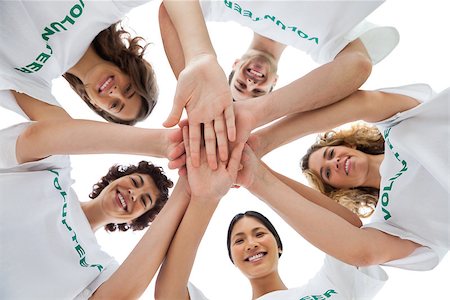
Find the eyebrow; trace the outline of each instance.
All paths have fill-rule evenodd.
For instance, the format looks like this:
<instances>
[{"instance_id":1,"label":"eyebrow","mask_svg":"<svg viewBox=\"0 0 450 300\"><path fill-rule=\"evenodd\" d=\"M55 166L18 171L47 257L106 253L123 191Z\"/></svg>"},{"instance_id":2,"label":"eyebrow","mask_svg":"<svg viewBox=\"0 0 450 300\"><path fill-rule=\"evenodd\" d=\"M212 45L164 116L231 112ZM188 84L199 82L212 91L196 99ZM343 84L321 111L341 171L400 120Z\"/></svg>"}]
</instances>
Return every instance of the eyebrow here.
<instances>
[{"instance_id":1,"label":"eyebrow","mask_svg":"<svg viewBox=\"0 0 450 300\"><path fill-rule=\"evenodd\" d=\"M123 109L125 105L126 104L121 103L121 107L120 108L117 112L118 113L120 113Z\"/></svg>"},{"instance_id":2,"label":"eyebrow","mask_svg":"<svg viewBox=\"0 0 450 300\"><path fill-rule=\"evenodd\" d=\"M321 167L319 171L319 174L322 180L325 181L325 179L323 175L323 167ZM326 156L327 150L329 148L325 148L323 152L323 157L325 160Z\"/></svg>"},{"instance_id":3,"label":"eyebrow","mask_svg":"<svg viewBox=\"0 0 450 300\"><path fill-rule=\"evenodd\" d=\"M252 233L259 230L267 230L267 228L263 227L256 227L251 230ZM231 237L234 238L237 236L245 235L245 233L241 232L239 232L235 234Z\"/></svg>"},{"instance_id":4,"label":"eyebrow","mask_svg":"<svg viewBox=\"0 0 450 300\"><path fill-rule=\"evenodd\" d=\"M143 186L144 185L144 181L141 175L137 174L137 175L140 180L140 186L139 187Z\"/></svg>"}]
</instances>

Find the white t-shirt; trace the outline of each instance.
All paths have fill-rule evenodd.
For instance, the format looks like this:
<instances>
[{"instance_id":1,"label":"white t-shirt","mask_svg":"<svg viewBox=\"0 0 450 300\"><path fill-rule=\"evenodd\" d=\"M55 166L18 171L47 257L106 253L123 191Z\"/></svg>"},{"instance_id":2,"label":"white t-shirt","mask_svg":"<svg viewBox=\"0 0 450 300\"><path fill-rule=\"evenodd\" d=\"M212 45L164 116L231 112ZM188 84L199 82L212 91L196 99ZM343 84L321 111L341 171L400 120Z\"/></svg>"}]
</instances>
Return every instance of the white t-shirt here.
<instances>
[{"instance_id":1,"label":"white t-shirt","mask_svg":"<svg viewBox=\"0 0 450 300\"><path fill-rule=\"evenodd\" d=\"M418 249L412 254L406 258L386 263L386 265L415 270L428 270L434 268L447 252L450 246L450 133L450 88L436 95L429 86L421 84L381 90L388 92L406 95L416 99L423 103L407 111L399 113L392 117L376 124L385 139L385 156L380 168L381 178L379 201L370 223L365 227L372 227L404 239L411 240L424 246Z\"/></svg>"},{"instance_id":2,"label":"white t-shirt","mask_svg":"<svg viewBox=\"0 0 450 300\"><path fill-rule=\"evenodd\" d=\"M143 3L143 0L135 1L90 1L86 0L30 1L14 0L16 1L0 1L0 40L5 41L0 44L0 94L5 90L14 90L23 93L50 104L60 106L56 99L51 93L52 80L60 76L78 62L98 33L121 19L130 9ZM13 102L2 99L0 105L17 112L17 105L13 97ZM22 110L18 110L23 115Z\"/></svg>"},{"instance_id":3,"label":"white t-shirt","mask_svg":"<svg viewBox=\"0 0 450 300\"><path fill-rule=\"evenodd\" d=\"M381 4L383 0L335 1L235 1L231 0L213 1L201 1L202 10L206 20L219 22L234 21L251 29L261 35L286 45L290 45L307 53L317 62L322 64L332 61L339 52L350 42L359 37L364 44L374 64L378 63L395 48L399 40L399 35L396 29L392 27L378 27L363 20Z\"/></svg>"},{"instance_id":4,"label":"white t-shirt","mask_svg":"<svg viewBox=\"0 0 450 300\"><path fill-rule=\"evenodd\" d=\"M324 260L324 264L317 274L306 284L300 287L287 290L273 291L257 299L260 300L307 300L320 299L341 300L360 299L358 300L372 299L383 286L388 277L384 270L378 266L364 267L358 268L344 263L332 257L327 255ZM207 300L203 293L190 282L188 286L191 300Z\"/></svg>"},{"instance_id":5,"label":"white t-shirt","mask_svg":"<svg viewBox=\"0 0 450 300\"><path fill-rule=\"evenodd\" d=\"M0 299L88 299L92 294L118 267L118 263L110 256L101 250L74 191L70 188L73 182L70 176L70 160L68 156L53 156L37 161L18 165L15 154L17 137L32 123L22 123L0 131L0 206Z\"/></svg>"}]
</instances>

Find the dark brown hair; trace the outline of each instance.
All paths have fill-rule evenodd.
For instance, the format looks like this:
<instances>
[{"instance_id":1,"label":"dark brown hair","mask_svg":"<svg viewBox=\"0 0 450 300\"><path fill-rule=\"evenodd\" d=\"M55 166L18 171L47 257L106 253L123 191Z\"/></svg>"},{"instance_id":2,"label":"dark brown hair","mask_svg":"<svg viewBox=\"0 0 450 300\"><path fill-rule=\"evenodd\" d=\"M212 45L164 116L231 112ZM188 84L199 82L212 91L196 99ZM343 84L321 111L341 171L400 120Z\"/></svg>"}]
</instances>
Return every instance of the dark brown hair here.
<instances>
[{"instance_id":1,"label":"dark brown hair","mask_svg":"<svg viewBox=\"0 0 450 300\"><path fill-rule=\"evenodd\" d=\"M122 120L94 106L85 89L83 82L75 75L66 72L63 76L69 83L74 91L81 97L90 108L107 121L117 123L129 125L133 125L138 121L144 120L151 112L157 101L158 91L155 75L152 67L143 57L146 48L149 44L140 45L141 42L145 42L143 38L139 37L132 38L130 34L117 22L99 33L91 43L95 51L101 58L114 64L123 72L129 75L133 87L141 97L142 102L141 109L136 119L132 120Z\"/></svg>"},{"instance_id":2,"label":"dark brown hair","mask_svg":"<svg viewBox=\"0 0 450 300\"><path fill-rule=\"evenodd\" d=\"M168 200L168 189L172 187L173 183L164 173L163 169L152 164L146 161L142 161L135 165L124 166L120 165L115 165L110 168L107 174L100 179L93 187L93 189L89 196L91 199L95 199L102 191L108 185L115 180L121 177L135 173L144 174L148 174L153 180L160 193L158 198L156 199L154 207L131 222L131 224L125 223L116 224L112 223L105 225L105 231L114 231L117 229L121 231L126 231L131 228L133 231L137 230L141 230L147 227L152 222Z\"/></svg>"},{"instance_id":3,"label":"dark brown hair","mask_svg":"<svg viewBox=\"0 0 450 300\"><path fill-rule=\"evenodd\" d=\"M255 219L264 226L271 232L275 239L279 250L278 257L280 257L283 251L283 247L280 236L273 225L265 216L258 212L254 211L247 211L244 213L239 213L234 216L229 225L227 236L227 247L228 253L230 260L234 263L231 253L231 237L232 231L237 222L244 217L250 217Z\"/></svg>"}]
</instances>

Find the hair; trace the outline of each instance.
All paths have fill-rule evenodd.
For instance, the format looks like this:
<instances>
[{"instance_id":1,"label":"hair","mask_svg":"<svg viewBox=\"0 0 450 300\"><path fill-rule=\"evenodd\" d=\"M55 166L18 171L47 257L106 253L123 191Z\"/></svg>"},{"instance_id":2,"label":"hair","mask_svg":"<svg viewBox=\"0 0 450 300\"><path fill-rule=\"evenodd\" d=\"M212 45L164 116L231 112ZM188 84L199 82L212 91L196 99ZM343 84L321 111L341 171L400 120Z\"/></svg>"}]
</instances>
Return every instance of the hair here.
<instances>
[{"instance_id":1,"label":"hair","mask_svg":"<svg viewBox=\"0 0 450 300\"><path fill-rule=\"evenodd\" d=\"M251 217L255 219L267 228L271 232L275 239L278 247L282 252L283 246L279 235L272 223L263 215L261 213L254 211L247 211L244 213L240 213L234 216L230 223L228 230L227 237L227 245L228 253L230 260L234 263L231 254L231 234L234 227L238 221L245 217ZM280 257L282 253L280 251L278 255Z\"/></svg>"},{"instance_id":2,"label":"hair","mask_svg":"<svg viewBox=\"0 0 450 300\"><path fill-rule=\"evenodd\" d=\"M152 67L143 57L145 51L148 44L140 45L140 42L146 42L142 37L133 37L117 22L100 32L95 38L92 43L94 50L101 58L114 64L122 71L128 75L137 94L141 96L142 105L138 116L133 120L122 120L96 107L92 104L82 81L75 75L66 72L63 76L69 83L72 88L84 101L90 108L107 121L117 123L129 125L133 125L137 122L143 120L148 117L157 102L158 90L156 78Z\"/></svg>"},{"instance_id":3,"label":"hair","mask_svg":"<svg viewBox=\"0 0 450 300\"><path fill-rule=\"evenodd\" d=\"M327 146L341 146L352 147L367 154L373 155L384 154L384 140L380 132L376 127L361 122L353 125L349 129L333 130L318 135L316 141L307 151L300 162L301 168L310 185L356 214L361 218L369 217L375 209L379 195L379 189L370 187L336 188L322 181L319 175L309 168L309 163L310 155L321 148Z\"/></svg>"},{"instance_id":4,"label":"hair","mask_svg":"<svg viewBox=\"0 0 450 300\"><path fill-rule=\"evenodd\" d=\"M117 230L122 231L126 231L131 228L133 231L145 229L155 218L164 206L168 199L168 189L172 187L173 183L164 173L163 169L152 164L152 163L145 161L141 161L136 165L131 165L127 166L119 165L115 165L110 168L107 174L100 179L93 187L93 189L89 196L92 200L99 196L103 189L115 180L121 177L136 173L143 174L148 174L153 180L160 193L158 198L156 199L154 207L131 222L130 224L126 223L118 223L120 224L110 223L104 226L105 230L111 232Z\"/></svg>"}]
</instances>

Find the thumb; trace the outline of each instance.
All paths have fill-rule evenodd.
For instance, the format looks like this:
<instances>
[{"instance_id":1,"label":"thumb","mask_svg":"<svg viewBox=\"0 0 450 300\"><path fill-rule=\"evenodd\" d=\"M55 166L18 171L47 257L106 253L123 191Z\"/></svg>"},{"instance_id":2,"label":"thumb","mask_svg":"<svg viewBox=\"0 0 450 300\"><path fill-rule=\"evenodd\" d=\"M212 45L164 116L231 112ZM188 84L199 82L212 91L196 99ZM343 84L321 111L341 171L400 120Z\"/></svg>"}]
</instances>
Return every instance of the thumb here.
<instances>
[{"instance_id":1,"label":"thumb","mask_svg":"<svg viewBox=\"0 0 450 300\"><path fill-rule=\"evenodd\" d=\"M184 106L178 103L174 102L172 109L166 120L164 121L163 126L167 128L172 127L178 124L178 123L181 118Z\"/></svg>"}]
</instances>

